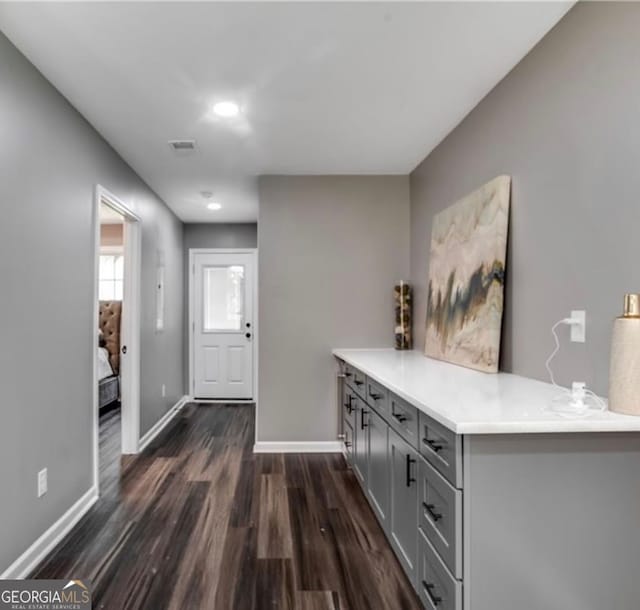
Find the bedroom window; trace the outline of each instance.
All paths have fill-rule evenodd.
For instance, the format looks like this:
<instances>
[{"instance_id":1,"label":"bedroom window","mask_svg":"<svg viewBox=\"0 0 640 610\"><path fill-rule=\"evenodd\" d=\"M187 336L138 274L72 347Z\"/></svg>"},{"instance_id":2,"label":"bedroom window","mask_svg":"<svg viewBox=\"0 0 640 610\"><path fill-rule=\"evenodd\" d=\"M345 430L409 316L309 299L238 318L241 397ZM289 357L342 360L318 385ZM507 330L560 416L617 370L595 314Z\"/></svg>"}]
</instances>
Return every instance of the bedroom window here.
<instances>
[{"instance_id":1,"label":"bedroom window","mask_svg":"<svg viewBox=\"0 0 640 610\"><path fill-rule=\"evenodd\" d=\"M123 296L124 264L124 259L123 255L100 255L99 266L99 300L122 300Z\"/></svg>"}]
</instances>

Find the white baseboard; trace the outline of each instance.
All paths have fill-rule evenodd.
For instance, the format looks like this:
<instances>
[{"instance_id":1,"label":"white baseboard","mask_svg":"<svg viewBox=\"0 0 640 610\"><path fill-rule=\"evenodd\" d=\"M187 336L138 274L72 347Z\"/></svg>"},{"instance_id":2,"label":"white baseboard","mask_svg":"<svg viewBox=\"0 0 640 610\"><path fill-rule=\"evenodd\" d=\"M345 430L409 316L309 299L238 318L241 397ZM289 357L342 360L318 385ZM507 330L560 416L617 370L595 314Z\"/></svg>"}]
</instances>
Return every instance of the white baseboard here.
<instances>
[{"instance_id":1,"label":"white baseboard","mask_svg":"<svg viewBox=\"0 0 640 610\"><path fill-rule=\"evenodd\" d=\"M326 441L322 442L256 442L253 449L254 453L338 453L342 451L342 443L339 441Z\"/></svg>"},{"instance_id":2,"label":"white baseboard","mask_svg":"<svg viewBox=\"0 0 640 610\"><path fill-rule=\"evenodd\" d=\"M200 404L212 404L235 405L251 405L255 403L254 399L212 399L194 398L193 396L189 396L189 402Z\"/></svg>"},{"instance_id":3,"label":"white baseboard","mask_svg":"<svg viewBox=\"0 0 640 610\"><path fill-rule=\"evenodd\" d=\"M177 414L189 401L189 396L185 395L178 400L156 424L142 436L139 442L138 451L141 452L152 442Z\"/></svg>"},{"instance_id":4,"label":"white baseboard","mask_svg":"<svg viewBox=\"0 0 640 610\"><path fill-rule=\"evenodd\" d=\"M98 492L96 487L92 487L73 505L19 557L0 575L0 579L22 579L27 577L38 565L62 540L88 511L98 499Z\"/></svg>"}]
</instances>

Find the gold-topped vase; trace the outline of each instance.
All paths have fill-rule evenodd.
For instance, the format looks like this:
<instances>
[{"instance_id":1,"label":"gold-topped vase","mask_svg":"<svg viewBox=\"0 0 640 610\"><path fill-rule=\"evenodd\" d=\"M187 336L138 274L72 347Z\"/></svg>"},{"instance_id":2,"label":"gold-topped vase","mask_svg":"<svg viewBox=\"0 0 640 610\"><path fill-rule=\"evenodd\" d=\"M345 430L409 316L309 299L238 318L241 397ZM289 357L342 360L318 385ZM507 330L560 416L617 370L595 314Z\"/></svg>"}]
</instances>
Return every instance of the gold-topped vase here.
<instances>
[{"instance_id":1,"label":"gold-topped vase","mask_svg":"<svg viewBox=\"0 0 640 610\"><path fill-rule=\"evenodd\" d=\"M623 314L614 321L612 339L609 384L609 410L623 414L640 416L640 294L625 294Z\"/></svg>"}]
</instances>

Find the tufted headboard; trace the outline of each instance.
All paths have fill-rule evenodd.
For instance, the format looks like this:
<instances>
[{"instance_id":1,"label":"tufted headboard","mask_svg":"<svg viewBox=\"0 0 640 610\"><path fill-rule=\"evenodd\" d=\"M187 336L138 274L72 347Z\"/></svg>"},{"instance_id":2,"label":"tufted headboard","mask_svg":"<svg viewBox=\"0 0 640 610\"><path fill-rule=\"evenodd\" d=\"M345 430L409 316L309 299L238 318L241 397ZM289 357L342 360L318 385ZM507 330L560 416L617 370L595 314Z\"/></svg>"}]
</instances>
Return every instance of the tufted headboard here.
<instances>
[{"instance_id":1,"label":"tufted headboard","mask_svg":"<svg viewBox=\"0 0 640 610\"><path fill-rule=\"evenodd\" d=\"M99 306L99 327L102 331L105 342L105 347L109 354L109 358L111 366L115 374L119 375L120 351L121 310L122 306L121 301L100 301Z\"/></svg>"}]
</instances>

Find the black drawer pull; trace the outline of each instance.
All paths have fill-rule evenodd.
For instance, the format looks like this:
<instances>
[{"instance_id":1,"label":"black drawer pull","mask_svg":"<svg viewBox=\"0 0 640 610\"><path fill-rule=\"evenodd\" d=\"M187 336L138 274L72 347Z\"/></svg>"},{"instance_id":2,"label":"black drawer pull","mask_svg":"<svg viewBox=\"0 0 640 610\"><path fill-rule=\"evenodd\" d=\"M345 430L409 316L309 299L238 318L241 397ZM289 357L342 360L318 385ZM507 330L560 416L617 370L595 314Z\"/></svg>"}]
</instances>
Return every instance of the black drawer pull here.
<instances>
[{"instance_id":1,"label":"black drawer pull","mask_svg":"<svg viewBox=\"0 0 640 610\"><path fill-rule=\"evenodd\" d=\"M358 386L361 386L365 383L362 381L360 381L356 379L354 379L354 383Z\"/></svg>"},{"instance_id":2,"label":"black drawer pull","mask_svg":"<svg viewBox=\"0 0 640 610\"><path fill-rule=\"evenodd\" d=\"M444 516L441 514L436 512L435 509L435 505L426 503L423 502L423 507L425 510L434 521L438 521Z\"/></svg>"},{"instance_id":3,"label":"black drawer pull","mask_svg":"<svg viewBox=\"0 0 640 610\"><path fill-rule=\"evenodd\" d=\"M422 439L423 443L424 443L430 447L431 449L437 453L443 449L444 445L426 437Z\"/></svg>"},{"instance_id":4,"label":"black drawer pull","mask_svg":"<svg viewBox=\"0 0 640 610\"><path fill-rule=\"evenodd\" d=\"M344 406L347 410L350 416L353 410L352 399L353 401L353 396L349 395L348 398L348 400L345 404L344 402Z\"/></svg>"},{"instance_id":5,"label":"black drawer pull","mask_svg":"<svg viewBox=\"0 0 640 610\"><path fill-rule=\"evenodd\" d=\"M365 423L365 414L367 414L369 410L363 409L361 411L361 429L364 430L368 425L369 424Z\"/></svg>"},{"instance_id":6,"label":"black drawer pull","mask_svg":"<svg viewBox=\"0 0 640 610\"><path fill-rule=\"evenodd\" d=\"M350 447L352 446L352 442L348 441L345 441L345 447L349 448Z\"/></svg>"},{"instance_id":7,"label":"black drawer pull","mask_svg":"<svg viewBox=\"0 0 640 610\"><path fill-rule=\"evenodd\" d=\"M392 413L392 415L398 422L402 423L406 421L407 419L407 417L405 415L396 413Z\"/></svg>"},{"instance_id":8,"label":"black drawer pull","mask_svg":"<svg viewBox=\"0 0 640 610\"><path fill-rule=\"evenodd\" d=\"M411 477L411 465L417 461L412 458L410 454L407 454L406 459L406 487L410 487L413 482L415 482L415 478Z\"/></svg>"},{"instance_id":9,"label":"black drawer pull","mask_svg":"<svg viewBox=\"0 0 640 610\"><path fill-rule=\"evenodd\" d=\"M352 373L350 372L345 372L345 377L347 377L347 378L352 376Z\"/></svg>"},{"instance_id":10,"label":"black drawer pull","mask_svg":"<svg viewBox=\"0 0 640 610\"><path fill-rule=\"evenodd\" d=\"M432 593L432 590L436 588L434 584L430 584L423 580L422 584L428 596L431 601L435 606L439 605L443 598L437 596Z\"/></svg>"},{"instance_id":11,"label":"black drawer pull","mask_svg":"<svg viewBox=\"0 0 640 610\"><path fill-rule=\"evenodd\" d=\"M377 401L378 400L382 398L382 395L380 394L370 392L370 394L369 394L372 399Z\"/></svg>"}]
</instances>

